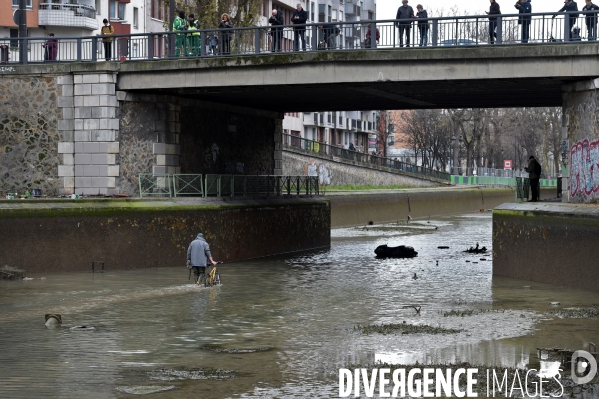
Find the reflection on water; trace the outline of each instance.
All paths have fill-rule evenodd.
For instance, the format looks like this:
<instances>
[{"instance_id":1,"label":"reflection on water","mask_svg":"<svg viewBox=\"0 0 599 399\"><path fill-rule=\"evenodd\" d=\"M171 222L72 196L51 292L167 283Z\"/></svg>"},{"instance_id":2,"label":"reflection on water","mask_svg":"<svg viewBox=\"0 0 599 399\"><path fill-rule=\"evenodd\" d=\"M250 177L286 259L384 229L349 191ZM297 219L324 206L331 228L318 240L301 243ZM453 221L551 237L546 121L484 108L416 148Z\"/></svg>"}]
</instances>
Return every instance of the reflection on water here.
<instances>
[{"instance_id":1,"label":"reflection on water","mask_svg":"<svg viewBox=\"0 0 599 399\"><path fill-rule=\"evenodd\" d=\"M334 231L331 250L293 256L253 260L222 266L223 286L199 289L187 282L187 268L167 268L44 276L46 280L0 283L0 344L3 350L0 365L0 391L13 398L48 397L115 398L156 391L161 398L282 397L329 397L338 395L336 370L342 365L379 361L441 363L466 361L473 364L540 367L535 348L559 346L586 350L589 341L598 341L599 319L560 319L543 314L554 308L549 303L559 301L562 307L586 306L599 302L599 295L517 280L492 277L492 258L462 252L477 243L491 249L491 215L483 214L439 219L406 228L389 225L367 230L343 229ZM361 335L353 329L357 325L404 322L465 330L456 335ZM420 254L415 259L374 259L374 248L381 244L413 246ZM62 313L63 328L49 330L43 325L45 313ZM451 310L476 310L465 316L443 316ZM96 330L85 332L70 331L74 326L92 326ZM160 380L157 375L190 377ZM411 307L421 306L420 315Z\"/></svg>"}]
</instances>

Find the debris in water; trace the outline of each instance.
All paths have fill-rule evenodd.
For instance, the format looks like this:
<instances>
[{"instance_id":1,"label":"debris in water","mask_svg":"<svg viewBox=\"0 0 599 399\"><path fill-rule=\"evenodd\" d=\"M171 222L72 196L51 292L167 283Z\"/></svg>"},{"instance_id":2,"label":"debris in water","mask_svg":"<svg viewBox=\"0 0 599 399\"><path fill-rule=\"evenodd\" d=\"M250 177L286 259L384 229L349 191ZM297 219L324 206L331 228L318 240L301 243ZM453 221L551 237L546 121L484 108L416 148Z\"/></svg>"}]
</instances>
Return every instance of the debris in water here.
<instances>
[{"instance_id":1,"label":"debris in water","mask_svg":"<svg viewBox=\"0 0 599 399\"><path fill-rule=\"evenodd\" d=\"M211 351L216 353L239 354L253 353L270 351L274 349L274 347L263 347L247 349L231 348L223 348L219 346L213 345L204 345L198 349L203 350Z\"/></svg>"},{"instance_id":2,"label":"debris in water","mask_svg":"<svg viewBox=\"0 0 599 399\"><path fill-rule=\"evenodd\" d=\"M392 323L376 325L376 324L364 326L359 325L354 328L363 334L379 333L384 335L391 334L415 334L419 333L430 334L456 334L465 330L452 329L448 329L440 327L436 327L425 325L412 325L405 323L399 324Z\"/></svg>"},{"instance_id":3,"label":"debris in water","mask_svg":"<svg viewBox=\"0 0 599 399\"><path fill-rule=\"evenodd\" d=\"M95 331L95 327L91 326L77 326L69 328L71 331L75 331L79 332L84 331L86 332L91 331Z\"/></svg>"},{"instance_id":4,"label":"debris in water","mask_svg":"<svg viewBox=\"0 0 599 399\"><path fill-rule=\"evenodd\" d=\"M587 318L599 318L599 304L594 304L589 307L575 308L569 308L556 310L552 310L548 312L549 315L556 316L560 318L576 318L580 319Z\"/></svg>"},{"instance_id":5,"label":"debris in water","mask_svg":"<svg viewBox=\"0 0 599 399\"><path fill-rule=\"evenodd\" d=\"M179 380L226 380L235 377L235 371L231 370L207 368L201 368L197 369L182 370L166 369L160 369L149 372L150 378L152 380L168 381Z\"/></svg>"},{"instance_id":6,"label":"debris in water","mask_svg":"<svg viewBox=\"0 0 599 399\"><path fill-rule=\"evenodd\" d=\"M553 306L557 306L560 305L560 302L551 302L549 303Z\"/></svg>"},{"instance_id":7,"label":"debris in water","mask_svg":"<svg viewBox=\"0 0 599 399\"><path fill-rule=\"evenodd\" d=\"M12 280L21 279L32 279L30 278L24 278L25 270L14 267L13 267L6 265L1 268L0 269L0 278L3 279L8 279Z\"/></svg>"},{"instance_id":8,"label":"debris in water","mask_svg":"<svg viewBox=\"0 0 599 399\"><path fill-rule=\"evenodd\" d=\"M479 248L479 244L477 241L476 246L477 247L471 247L463 252L469 253L473 253L478 254L483 253L487 251L487 248L483 246L482 248Z\"/></svg>"},{"instance_id":9,"label":"debris in water","mask_svg":"<svg viewBox=\"0 0 599 399\"><path fill-rule=\"evenodd\" d=\"M449 249L449 246L439 246L436 248L441 249Z\"/></svg>"},{"instance_id":10,"label":"debris in water","mask_svg":"<svg viewBox=\"0 0 599 399\"><path fill-rule=\"evenodd\" d=\"M402 307L405 308L413 308L416 312L416 314L420 315L421 306L411 305L406 305Z\"/></svg>"},{"instance_id":11,"label":"debris in water","mask_svg":"<svg viewBox=\"0 0 599 399\"><path fill-rule=\"evenodd\" d=\"M45 317L45 324L47 327L51 327L60 326L62 323L61 315L59 314L46 314Z\"/></svg>"},{"instance_id":12,"label":"debris in water","mask_svg":"<svg viewBox=\"0 0 599 399\"><path fill-rule=\"evenodd\" d=\"M481 261L485 261L488 259L482 258L478 259Z\"/></svg>"},{"instance_id":13,"label":"debris in water","mask_svg":"<svg viewBox=\"0 0 599 399\"><path fill-rule=\"evenodd\" d=\"M416 273L414 273L413 278L414 280L418 279L418 277Z\"/></svg>"},{"instance_id":14,"label":"debris in water","mask_svg":"<svg viewBox=\"0 0 599 399\"><path fill-rule=\"evenodd\" d=\"M144 395L176 389L177 387L173 385L169 386L145 386L123 387L117 387L116 389L118 392L137 395Z\"/></svg>"},{"instance_id":15,"label":"debris in water","mask_svg":"<svg viewBox=\"0 0 599 399\"><path fill-rule=\"evenodd\" d=\"M387 245L382 245L377 247L374 251L378 258L412 258L417 256L418 252L415 251L413 247L407 246L388 247Z\"/></svg>"}]
</instances>

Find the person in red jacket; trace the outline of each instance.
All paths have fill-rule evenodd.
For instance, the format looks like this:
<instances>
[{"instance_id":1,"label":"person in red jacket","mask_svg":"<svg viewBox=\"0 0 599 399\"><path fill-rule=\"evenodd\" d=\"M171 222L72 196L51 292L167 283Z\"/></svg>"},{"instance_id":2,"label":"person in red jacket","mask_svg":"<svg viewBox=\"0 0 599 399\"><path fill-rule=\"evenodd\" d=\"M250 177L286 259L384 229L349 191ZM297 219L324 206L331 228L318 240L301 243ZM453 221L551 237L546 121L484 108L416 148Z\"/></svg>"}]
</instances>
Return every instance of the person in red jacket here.
<instances>
[{"instance_id":1,"label":"person in red jacket","mask_svg":"<svg viewBox=\"0 0 599 399\"><path fill-rule=\"evenodd\" d=\"M371 27L372 26L368 25L368 30L367 30L365 38L366 38L365 43L365 47L367 48L371 47ZM378 28L376 28L376 40L377 44L380 38L380 32Z\"/></svg>"}]
</instances>

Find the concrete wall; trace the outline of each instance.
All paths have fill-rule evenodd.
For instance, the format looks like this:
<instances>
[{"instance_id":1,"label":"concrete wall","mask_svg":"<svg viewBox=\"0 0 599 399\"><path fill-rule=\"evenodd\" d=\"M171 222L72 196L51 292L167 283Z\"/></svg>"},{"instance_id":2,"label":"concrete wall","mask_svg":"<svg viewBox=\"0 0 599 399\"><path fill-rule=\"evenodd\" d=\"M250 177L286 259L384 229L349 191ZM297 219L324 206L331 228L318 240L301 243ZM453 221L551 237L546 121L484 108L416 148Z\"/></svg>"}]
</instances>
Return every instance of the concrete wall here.
<instances>
[{"instance_id":1,"label":"concrete wall","mask_svg":"<svg viewBox=\"0 0 599 399\"><path fill-rule=\"evenodd\" d=\"M535 204L504 204L493 211L493 273L498 275L579 289L599 292L599 268L593 254L596 247L599 234L599 218L595 208L583 205L551 203L547 204L539 203Z\"/></svg>"},{"instance_id":2,"label":"concrete wall","mask_svg":"<svg viewBox=\"0 0 599 399\"><path fill-rule=\"evenodd\" d=\"M433 190L405 190L383 191L375 193L366 192L360 193L327 193L326 198L331 202L331 227L366 225L370 220L376 223L383 222L394 222L398 220L406 221L408 215L414 218L425 218L443 215L462 213L472 213L493 208L503 203L514 201L515 194L513 190L508 188L459 188L441 188Z\"/></svg>"},{"instance_id":3,"label":"concrete wall","mask_svg":"<svg viewBox=\"0 0 599 399\"><path fill-rule=\"evenodd\" d=\"M320 185L324 187L328 185L337 186L341 186L350 184L357 185L390 186L397 185L409 187L427 187L440 185L440 183L431 179L424 179L410 176L407 174L389 172L382 170L387 168L363 166L346 161L340 160L339 162L331 160L327 157L316 155L310 156L286 149L283 153L283 175L306 175L319 176Z\"/></svg>"},{"instance_id":4,"label":"concrete wall","mask_svg":"<svg viewBox=\"0 0 599 399\"><path fill-rule=\"evenodd\" d=\"M178 266L185 273L186 249L198 232L204 232L216 260L231 261L330 246L330 208L325 200L290 200L250 201L225 204L221 201L201 204L182 200L175 203L168 201L113 201L107 202L79 201L72 203L37 204L30 202L25 209L21 204L3 202L0 214L0 258L2 265L19 266L30 272L89 271L92 260L104 260L107 269L134 267Z\"/></svg>"},{"instance_id":5,"label":"concrete wall","mask_svg":"<svg viewBox=\"0 0 599 399\"><path fill-rule=\"evenodd\" d=\"M569 85L564 88L563 103L565 130L564 138L569 145L569 153L565 154L569 165L569 173L564 174L569 178L569 202L578 203L598 202L599 198L599 175L596 171L599 160L599 96L596 91L599 86L599 79Z\"/></svg>"}]
</instances>

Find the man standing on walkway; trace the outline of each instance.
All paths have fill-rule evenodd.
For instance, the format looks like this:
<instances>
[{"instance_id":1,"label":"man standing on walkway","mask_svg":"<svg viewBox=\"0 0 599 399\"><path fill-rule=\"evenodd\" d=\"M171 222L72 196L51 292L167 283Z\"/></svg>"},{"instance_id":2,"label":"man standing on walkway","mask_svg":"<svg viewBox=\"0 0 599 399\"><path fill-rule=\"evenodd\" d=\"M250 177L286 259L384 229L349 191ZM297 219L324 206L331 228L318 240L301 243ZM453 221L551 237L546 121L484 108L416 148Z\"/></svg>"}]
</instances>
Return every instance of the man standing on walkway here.
<instances>
[{"instance_id":1,"label":"man standing on walkway","mask_svg":"<svg viewBox=\"0 0 599 399\"><path fill-rule=\"evenodd\" d=\"M518 22L521 26L522 33L521 34L521 43L528 43L530 30L531 18L532 8L529 0L519 0L515 7L518 9L520 14L526 14L520 16Z\"/></svg>"},{"instance_id":2,"label":"man standing on walkway","mask_svg":"<svg viewBox=\"0 0 599 399\"><path fill-rule=\"evenodd\" d=\"M208 244L204 238L202 233L199 233L196 238L191 243L188 248L187 255L187 265L193 269L196 283L198 286L202 283L206 276L206 268L208 259L214 266L216 263L213 259Z\"/></svg>"},{"instance_id":3,"label":"man standing on walkway","mask_svg":"<svg viewBox=\"0 0 599 399\"><path fill-rule=\"evenodd\" d=\"M302 40L302 47L303 51L306 51L306 45L305 38L306 26L300 26L306 23L308 16L307 12L302 8L301 4L297 3L297 7L292 16L291 23L298 26L294 26L294 49L296 52L299 51L299 41Z\"/></svg>"},{"instance_id":4,"label":"man standing on walkway","mask_svg":"<svg viewBox=\"0 0 599 399\"><path fill-rule=\"evenodd\" d=\"M496 34L497 20L496 15L501 15L499 4L494 0L490 0L490 10L486 14L490 15L489 20L489 34L490 44L494 44L497 36Z\"/></svg>"},{"instance_id":5,"label":"man standing on walkway","mask_svg":"<svg viewBox=\"0 0 599 399\"><path fill-rule=\"evenodd\" d=\"M594 41L597 37L597 13L599 10L599 6L593 4L591 0L585 0L586 4L581 10L589 12L585 14L585 19L589 41Z\"/></svg>"},{"instance_id":6,"label":"man standing on walkway","mask_svg":"<svg viewBox=\"0 0 599 399\"><path fill-rule=\"evenodd\" d=\"M400 47L403 47L403 35L405 31L406 37L406 47L410 47L410 41L411 21L406 21L415 17L413 9L411 6L408 6L408 0L402 0L402 5L398 9L396 17L397 20L405 20L400 22L396 22L396 26L398 27L399 31Z\"/></svg>"},{"instance_id":7,"label":"man standing on walkway","mask_svg":"<svg viewBox=\"0 0 599 399\"><path fill-rule=\"evenodd\" d=\"M541 166L535 158L534 156L530 156L528 165L525 169L526 172L529 173L530 186L531 190L531 200L528 202L537 202L539 199L539 183L540 177L542 170Z\"/></svg>"}]
</instances>

